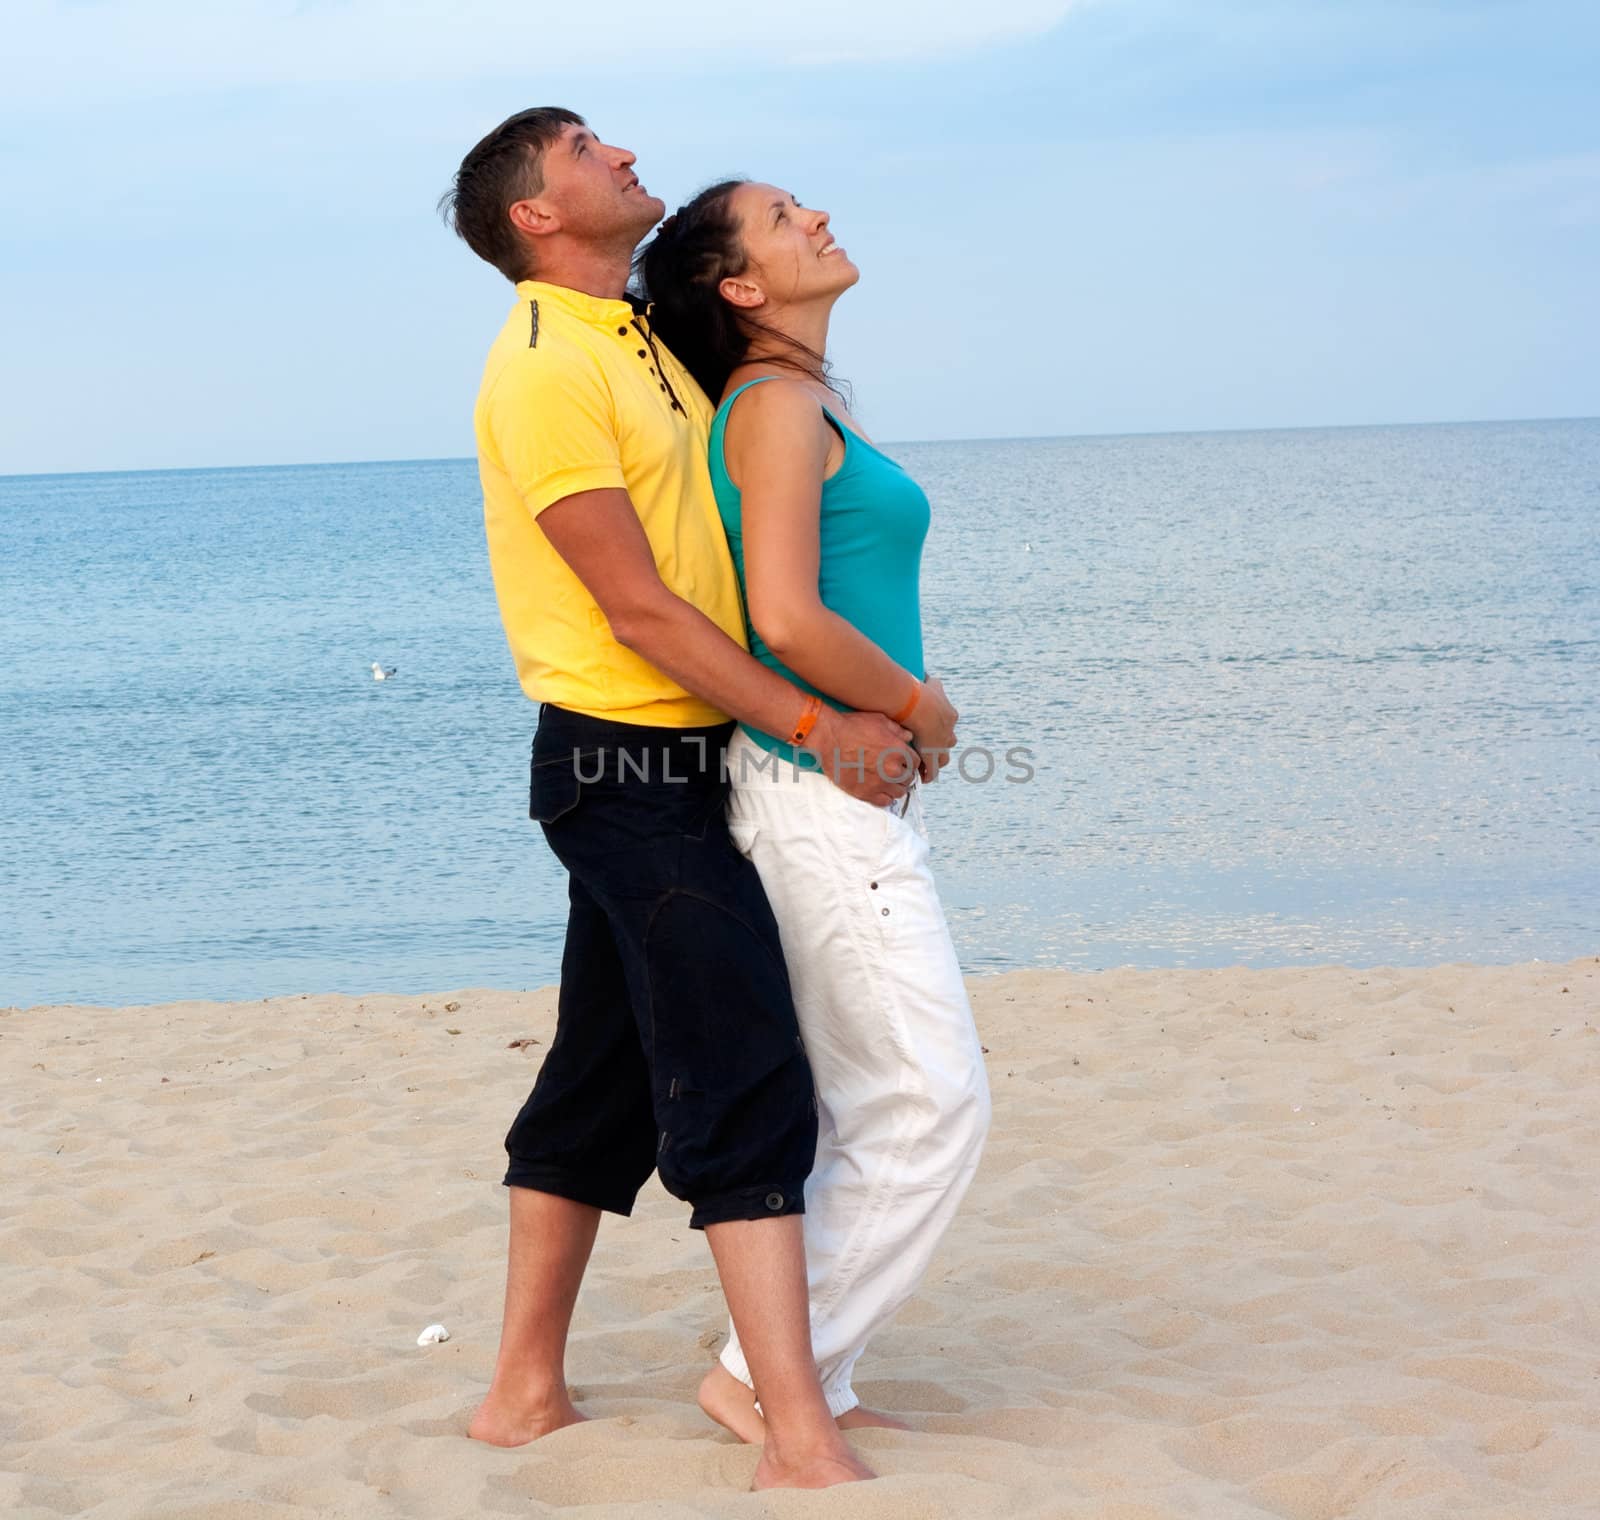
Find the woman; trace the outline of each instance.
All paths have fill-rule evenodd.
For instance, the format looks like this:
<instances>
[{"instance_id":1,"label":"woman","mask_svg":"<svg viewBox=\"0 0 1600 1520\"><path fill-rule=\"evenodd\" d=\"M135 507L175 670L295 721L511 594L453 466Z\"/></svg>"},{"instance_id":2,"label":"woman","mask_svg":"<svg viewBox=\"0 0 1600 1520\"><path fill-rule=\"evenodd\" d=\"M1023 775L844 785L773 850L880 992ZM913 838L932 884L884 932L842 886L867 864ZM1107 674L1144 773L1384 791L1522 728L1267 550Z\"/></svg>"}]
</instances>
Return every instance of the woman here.
<instances>
[{"instance_id":1,"label":"woman","mask_svg":"<svg viewBox=\"0 0 1600 1520\"><path fill-rule=\"evenodd\" d=\"M740 729L729 745L731 835L756 865L776 916L817 1091L820 1144L806 1192L805 1225L813 1346L829 1407L843 1427L903 1424L858 1405L851 1374L869 1339L914 1292L975 1171L989 1121L989 1093L970 1005L932 877L918 781L933 781L954 742L956 713L936 678L925 679L917 579L929 505L917 483L863 434L830 381L825 353L831 308L860 272L830 235L828 215L763 182L729 181L708 188L665 222L638 262L654 330L721 404L710 432L710 474L745 597L751 653L824 702L891 715L913 734L920 765L903 800L878 809L839 790L789 738ZM699 1393L703 1409L746 1441L761 1441L763 1426L740 1345L731 1337Z\"/></svg>"}]
</instances>

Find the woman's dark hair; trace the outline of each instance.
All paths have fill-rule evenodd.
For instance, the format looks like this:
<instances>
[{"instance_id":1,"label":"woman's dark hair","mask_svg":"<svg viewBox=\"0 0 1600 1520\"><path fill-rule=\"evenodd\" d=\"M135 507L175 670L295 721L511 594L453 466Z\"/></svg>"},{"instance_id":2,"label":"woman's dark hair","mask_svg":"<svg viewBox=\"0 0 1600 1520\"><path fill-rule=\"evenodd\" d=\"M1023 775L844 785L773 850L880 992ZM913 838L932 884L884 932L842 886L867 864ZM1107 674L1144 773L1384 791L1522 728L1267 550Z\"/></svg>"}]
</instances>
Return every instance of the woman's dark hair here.
<instances>
[{"instance_id":1,"label":"woman's dark hair","mask_svg":"<svg viewBox=\"0 0 1600 1520\"><path fill-rule=\"evenodd\" d=\"M758 343L761 361L788 367L825 384L834 384L827 358L733 306L718 291L721 280L744 273L748 263L732 210L732 193L748 181L730 178L707 187L661 223L654 238L634 257L634 280L641 294L654 305L649 318L653 333L662 338L714 403L719 399L730 375Z\"/></svg>"}]
</instances>

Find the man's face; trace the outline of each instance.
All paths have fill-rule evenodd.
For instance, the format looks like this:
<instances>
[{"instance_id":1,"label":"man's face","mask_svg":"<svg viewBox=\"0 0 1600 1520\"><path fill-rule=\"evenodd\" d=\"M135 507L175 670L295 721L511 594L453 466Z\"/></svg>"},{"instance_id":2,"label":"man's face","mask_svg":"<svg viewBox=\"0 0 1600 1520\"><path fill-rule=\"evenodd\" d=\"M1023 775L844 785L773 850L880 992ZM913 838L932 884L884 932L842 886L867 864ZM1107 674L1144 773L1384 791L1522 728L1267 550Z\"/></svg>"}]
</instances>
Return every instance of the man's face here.
<instances>
[{"instance_id":1,"label":"man's face","mask_svg":"<svg viewBox=\"0 0 1600 1520\"><path fill-rule=\"evenodd\" d=\"M543 158L544 189L536 199L559 218L562 230L584 241L607 242L627 240L637 242L665 215L664 201L649 194L633 172L636 156L626 149L602 143L587 126L568 124L560 140L546 149Z\"/></svg>"}]
</instances>

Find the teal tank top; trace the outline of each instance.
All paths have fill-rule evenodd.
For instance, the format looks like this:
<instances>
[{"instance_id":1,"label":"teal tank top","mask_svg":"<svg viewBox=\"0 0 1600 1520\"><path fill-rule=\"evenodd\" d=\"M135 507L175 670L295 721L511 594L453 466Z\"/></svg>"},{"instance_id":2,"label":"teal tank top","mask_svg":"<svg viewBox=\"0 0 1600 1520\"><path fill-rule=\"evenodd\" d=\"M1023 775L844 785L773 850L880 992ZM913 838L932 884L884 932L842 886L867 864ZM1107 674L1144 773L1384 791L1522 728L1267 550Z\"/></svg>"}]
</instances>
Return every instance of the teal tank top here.
<instances>
[{"instance_id":1,"label":"teal tank top","mask_svg":"<svg viewBox=\"0 0 1600 1520\"><path fill-rule=\"evenodd\" d=\"M852 625L918 678L924 678L919 586L921 552L931 519L928 499L916 482L894 461L823 408L843 439L844 457L839 469L821 485L819 591L822 604ZM709 433L709 467L715 498L738 575L751 655L805 692L814 693L837 711L846 707L784 666L749 621L740 490L728 475L722 446L731 405L744 390L773 376L763 376L740 385L718 408ZM763 748L805 768L815 769L818 762L781 739L743 724L750 737Z\"/></svg>"}]
</instances>

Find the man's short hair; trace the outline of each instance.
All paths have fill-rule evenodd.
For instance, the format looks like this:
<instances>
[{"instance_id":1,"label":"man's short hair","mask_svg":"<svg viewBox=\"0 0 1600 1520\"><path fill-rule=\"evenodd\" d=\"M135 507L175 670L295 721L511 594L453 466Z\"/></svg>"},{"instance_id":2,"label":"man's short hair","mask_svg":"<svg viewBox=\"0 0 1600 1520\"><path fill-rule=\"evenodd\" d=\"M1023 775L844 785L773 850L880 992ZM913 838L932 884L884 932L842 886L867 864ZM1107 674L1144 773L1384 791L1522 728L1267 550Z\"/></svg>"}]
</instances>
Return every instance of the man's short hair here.
<instances>
[{"instance_id":1,"label":"man's short hair","mask_svg":"<svg viewBox=\"0 0 1600 1520\"><path fill-rule=\"evenodd\" d=\"M541 107L522 111L504 120L466 154L450 187L440 199L439 210L472 250L514 283L529 276L533 264L530 251L509 220L509 209L515 202L540 195L544 187L542 160L544 151L559 140L566 125L586 126L582 117L561 107Z\"/></svg>"}]
</instances>

